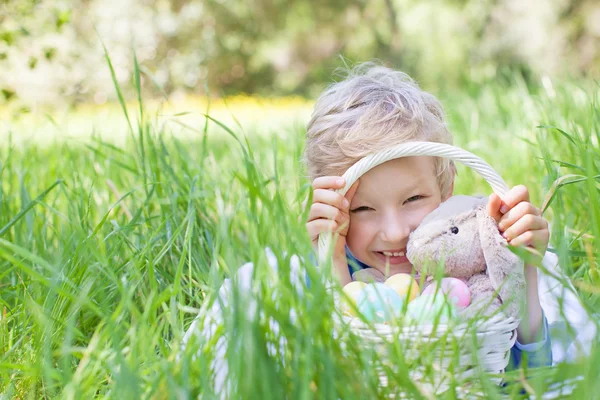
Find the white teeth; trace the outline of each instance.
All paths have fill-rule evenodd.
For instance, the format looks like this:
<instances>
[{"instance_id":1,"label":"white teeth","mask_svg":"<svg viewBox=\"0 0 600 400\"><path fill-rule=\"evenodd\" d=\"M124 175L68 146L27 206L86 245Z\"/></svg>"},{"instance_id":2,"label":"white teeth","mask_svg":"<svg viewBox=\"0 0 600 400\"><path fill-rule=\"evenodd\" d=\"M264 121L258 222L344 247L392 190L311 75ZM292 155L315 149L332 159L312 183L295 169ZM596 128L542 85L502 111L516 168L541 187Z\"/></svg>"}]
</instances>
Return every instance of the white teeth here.
<instances>
[{"instance_id":1,"label":"white teeth","mask_svg":"<svg viewBox=\"0 0 600 400\"><path fill-rule=\"evenodd\" d=\"M391 252L383 251L385 252L381 252L386 256L395 256L393 257L400 256L404 256L404 252Z\"/></svg>"}]
</instances>

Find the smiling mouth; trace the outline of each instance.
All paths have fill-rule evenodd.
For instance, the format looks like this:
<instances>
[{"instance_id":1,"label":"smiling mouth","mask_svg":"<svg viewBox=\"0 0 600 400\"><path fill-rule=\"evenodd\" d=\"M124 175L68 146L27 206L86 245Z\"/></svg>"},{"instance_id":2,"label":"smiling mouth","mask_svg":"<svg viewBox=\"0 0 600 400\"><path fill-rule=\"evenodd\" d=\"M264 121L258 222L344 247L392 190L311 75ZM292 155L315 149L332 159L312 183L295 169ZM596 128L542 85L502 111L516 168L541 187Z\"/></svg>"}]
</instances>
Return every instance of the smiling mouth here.
<instances>
[{"instance_id":1,"label":"smiling mouth","mask_svg":"<svg viewBox=\"0 0 600 400\"><path fill-rule=\"evenodd\" d=\"M406 251L404 248L403 250L397 251L376 251L374 252L385 257L403 257L406 255Z\"/></svg>"},{"instance_id":2,"label":"smiling mouth","mask_svg":"<svg viewBox=\"0 0 600 400\"><path fill-rule=\"evenodd\" d=\"M387 265L394 266L406 264L410 262L405 255L407 253L404 251L377 251L373 252L378 260L378 264L383 265Z\"/></svg>"},{"instance_id":3,"label":"smiling mouth","mask_svg":"<svg viewBox=\"0 0 600 400\"><path fill-rule=\"evenodd\" d=\"M390 257L396 257L405 256L405 252L404 251L396 252L382 251L384 252L376 252L385 256Z\"/></svg>"}]
</instances>

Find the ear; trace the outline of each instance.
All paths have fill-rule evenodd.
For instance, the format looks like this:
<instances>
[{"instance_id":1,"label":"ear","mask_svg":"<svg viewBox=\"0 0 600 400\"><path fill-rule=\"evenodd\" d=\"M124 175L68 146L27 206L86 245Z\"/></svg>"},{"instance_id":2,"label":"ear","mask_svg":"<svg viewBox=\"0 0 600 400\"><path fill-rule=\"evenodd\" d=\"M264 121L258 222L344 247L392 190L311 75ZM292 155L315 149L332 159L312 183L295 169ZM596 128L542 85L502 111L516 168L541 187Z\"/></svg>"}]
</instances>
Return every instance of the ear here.
<instances>
[{"instance_id":1,"label":"ear","mask_svg":"<svg viewBox=\"0 0 600 400\"><path fill-rule=\"evenodd\" d=\"M506 241L500 234L496 223L494 219L488 215L485 208L482 207L477 210L477 219L481 246L487 267L487 273L493 287L499 295L505 307L505 312L509 317L519 318L521 314L521 308L524 303L525 295L525 287L524 266L520 258L508 249Z\"/></svg>"},{"instance_id":2,"label":"ear","mask_svg":"<svg viewBox=\"0 0 600 400\"><path fill-rule=\"evenodd\" d=\"M442 202L443 202L449 199L453 195L456 170L453 162L448 166L452 169L452 174L450 186L446 193L442 193Z\"/></svg>"}]
</instances>

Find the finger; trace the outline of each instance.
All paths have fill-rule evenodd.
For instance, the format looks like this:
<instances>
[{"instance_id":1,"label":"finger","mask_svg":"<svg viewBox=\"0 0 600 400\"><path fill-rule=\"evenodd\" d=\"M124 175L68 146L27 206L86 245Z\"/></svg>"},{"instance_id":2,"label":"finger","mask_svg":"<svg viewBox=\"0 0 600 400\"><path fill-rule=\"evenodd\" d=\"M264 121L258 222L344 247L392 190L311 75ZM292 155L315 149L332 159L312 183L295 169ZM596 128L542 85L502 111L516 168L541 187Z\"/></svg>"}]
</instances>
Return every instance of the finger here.
<instances>
[{"instance_id":1,"label":"finger","mask_svg":"<svg viewBox=\"0 0 600 400\"><path fill-rule=\"evenodd\" d=\"M343 188L345 185L345 180L343 177L335 176L322 176L324 177L319 177L315 179L312 183L313 189L333 189L335 190Z\"/></svg>"},{"instance_id":2,"label":"finger","mask_svg":"<svg viewBox=\"0 0 600 400\"><path fill-rule=\"evenodd\" d=\"M505 214L510 210L518 204L522 202L529 202L530 199L528 189L523 185L519 185L510 189L508 193L502 198L504 204L500 208L500 213Z\"/></svg>"},{"instance_id":3,"label":"finger","mask_svg":"<svg viewBox=\"0 0 600 400\"><path fill-rule=\"evenodd\" d=\"M500 198L496 193L492 193L489 197L487 205L487 211L488 215L492 217L497 222L499 222L503 214L500 212L500 208L503 204L501 199Z\"/></svg>"},{"instance_id":4,"label":"finger","mask_svg":"<svg viewBox=\"0 0 600 400\"><path fill-rule=\"evenodd\" d=\"M322 219L318 219L307 223L307 230L312 242L316 241L321 233L328 232L334 232L338 227L338 223L332 220Z\"/></svg>"},{"instance_id":5,"label":"finger","mask_svg":"<svg viewBox=\"0 0 600 400\"><path fill-rule=\"evenodd\" d=\"M547 221L543 218L532 214L526 214L512 225L511 227L506 230L503 234L507 241L510 241L522 235L528 231L534 231L539 230L548 229L548 225Z\"/></svg>"},{"instance_id":6,"label":"finger","mask_svg":"<svg viewBox=\"0 0 600 400\"><path fill-rule=\"evenodd\" d=\"M530 203L525 200L514 207L501 217L498 226L500 231L503 232L507 230L514 224L521 219L527 215L541 216L541 211Z\"/></svg>"},{"instance_id":7,"label":"finger","mask_svg":"<svg viewBox=\"0 0 600 400\"><path fill-rule=\"evenodd\" d=\"M545 253L547 245L549 238L549 232L545 228L540 230L528 231L509 241L509 244L516 247L519 246L525 246L532 247L539 251L541 254Z\"/></svg>"},{"instance_id":8,"label":"finger","mask_svg":"<svg viewBox=\"0 0 600 400\"><path fill-rule=\"evenodd\" d=\"M309 212L308 222L321 218L335 221L339 223L342 222L343 216L341 210L335 207L326 204L320 203L313 203Z\"/></svg>"},{"instance_id":9,"label":"finger","mask_svg":"<svg viewBox=\"0 0 600 400\"><path fill-rule=\"evenodd\" d=\"M313 203L321 203L325 204L344 210L349 207L349 202L340 194L331 190L321 189L315 189L313 196Z\"/></svg>"}]
</instances>

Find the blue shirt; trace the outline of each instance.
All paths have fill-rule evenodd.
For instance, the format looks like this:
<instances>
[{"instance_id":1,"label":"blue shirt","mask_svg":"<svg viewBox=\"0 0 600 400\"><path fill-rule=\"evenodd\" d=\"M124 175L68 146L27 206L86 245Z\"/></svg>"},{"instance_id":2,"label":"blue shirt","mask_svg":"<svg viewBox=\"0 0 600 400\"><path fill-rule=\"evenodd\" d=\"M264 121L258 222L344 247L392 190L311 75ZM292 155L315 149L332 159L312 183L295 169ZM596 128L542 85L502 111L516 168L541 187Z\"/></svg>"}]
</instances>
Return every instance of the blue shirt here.
<instances>
[{"instance_id":1,"label":"blue shirt","mask_svg":"<svg viewBox=\"0 0 600 400\"><path fill-rule=\"evenodd\" d=\"M548 322L544 314L543 316L543 337L542 341L534 343L522 344L517 341L511 349L511 355L509 364L507 370L515 369L521 366L523 361L526 361L526 367L531 368L552 365L552 353L551 342L549 334ZM353 256L346 246L346 254L350 276L356 271L370 267L357 259Z\"/></svg>"}]
</instances>

